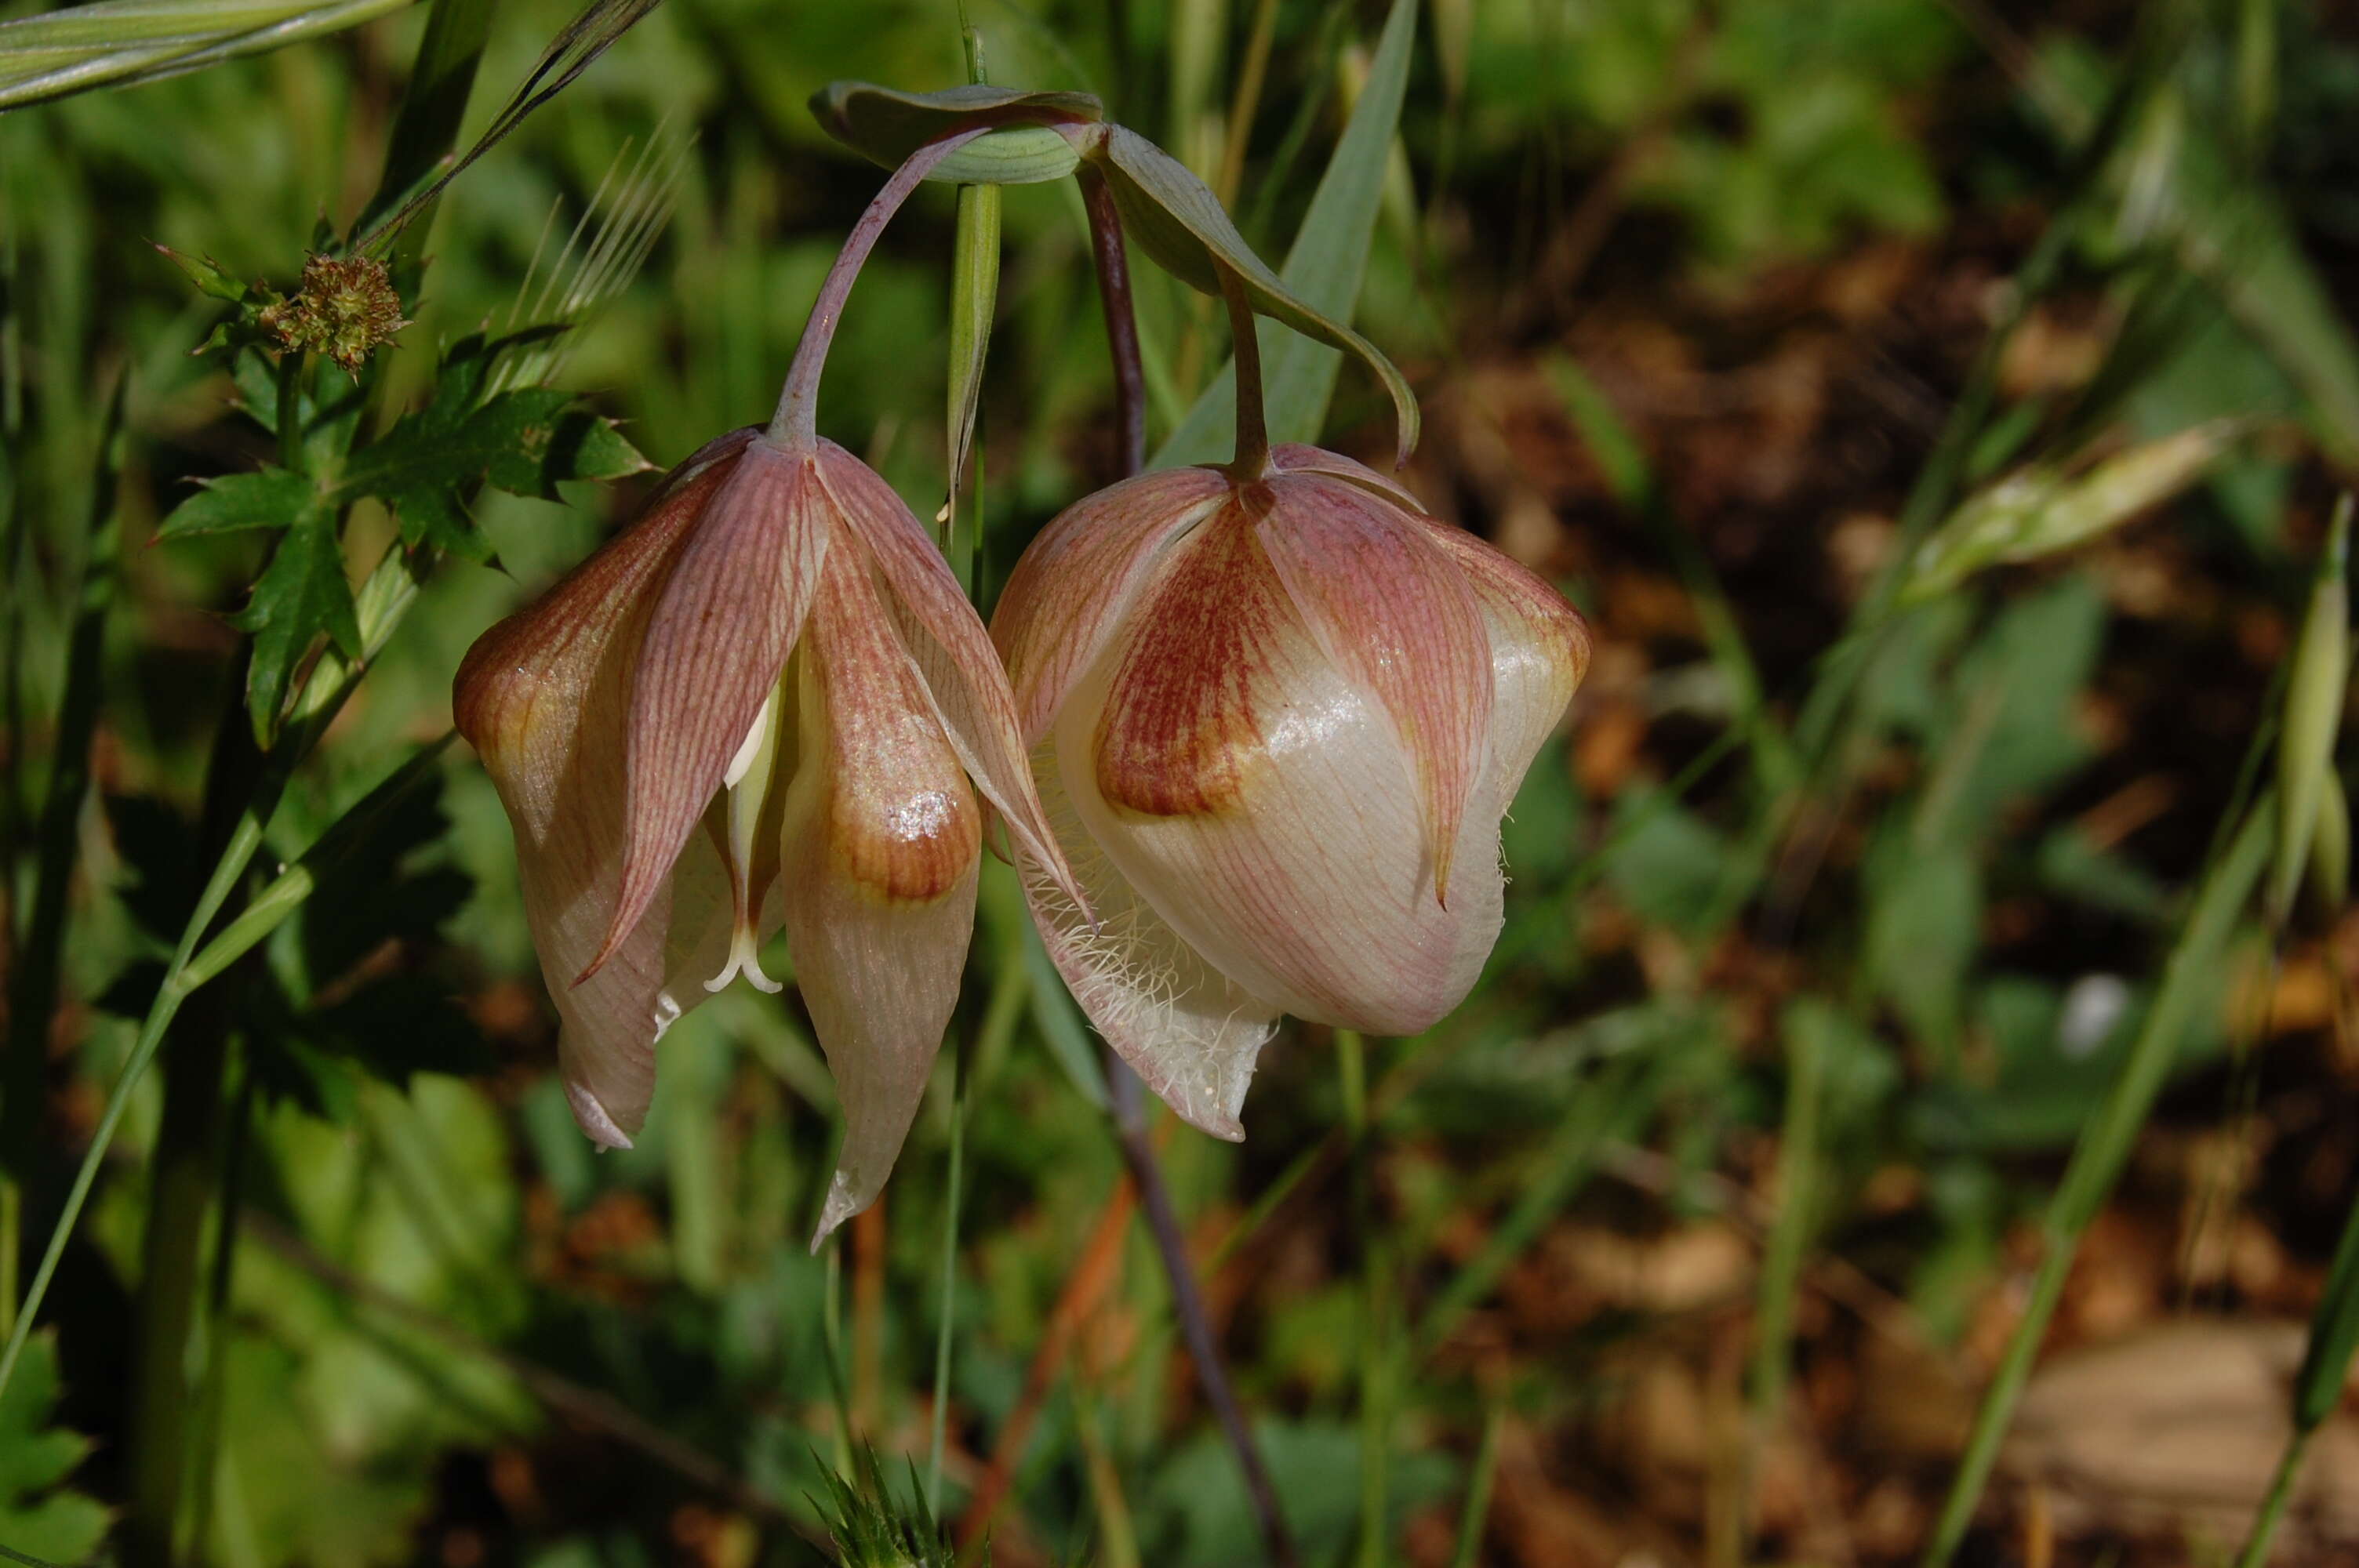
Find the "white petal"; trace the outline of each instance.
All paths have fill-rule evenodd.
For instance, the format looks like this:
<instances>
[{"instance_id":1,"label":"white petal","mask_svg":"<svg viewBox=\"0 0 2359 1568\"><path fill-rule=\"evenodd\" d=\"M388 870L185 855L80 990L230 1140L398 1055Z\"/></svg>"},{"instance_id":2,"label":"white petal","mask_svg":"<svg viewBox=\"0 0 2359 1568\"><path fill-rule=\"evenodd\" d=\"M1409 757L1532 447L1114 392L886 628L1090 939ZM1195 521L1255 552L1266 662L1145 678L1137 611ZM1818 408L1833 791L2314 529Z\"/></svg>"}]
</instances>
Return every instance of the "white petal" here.
<instances>
[{"instance_id":1,"label":"white petal","mask_svg":"<svg viewBox=\"0 0 2359 1568\"><path fill-rule=\"evenodd\" d=\"M454 683L454 715L496 785L515 832L524 905L546 981L561 1020L560 1050L568 1097L585 1132L603 1146L626 1146L643 1121L654 1083L653 1042L661 1026L701 995L669 996L667 952L710 946L710 911L698 892L718 857L682 857L690 893L677 900L668 878L604 969L578 989L571 982L604 937L624 848L625 736L632 676L656 593L704 504L731 470L724 459L752 438L744 431L677 470L638 520L530 606L488 631L470 651Z\"/></svg>"},{"instance_id":2,"label":"white petal","mask_svg":"<svg viewBox=\"0 0 2359 1568\"><path fill-rule=\"evenodd\" d=\"M921 683L853 549L832 550L798 654L800 758L786 803L781 845L782 903L799 983L836 1083L846 1125L843 1141L814 1243L876 1197L897 1160L957 997L973 928L982 813Z\"/></svg>"},{"instance_id":3,"label":"white petal","mask_svg":"<svg viewBox=\"0 0 2359 1568\"><path fill-rule=\"evenodd\" d=\"M1108 653L1066 706L1056 729L1063 779L1081 823L1121 874L1190 947L1263 1003L1314 1020L1386 1034L1428 1028L1465 996L1495 939L1502 914L1495 814L1462 818L1446 906L1432 897L1417 790L1392 722L1327 659L1281 586L1243 514L1222 514L1176 548Z\"/></svg>"},{"instance_id":4,"label":"white petal","mask_svg":"<svg viewBox=\"0 0 2359 1568\"><path fill-rule=\"evenodd\" d=\"M1278 1008L1257 1000L1205 962L1126 883L1083 828L1066 788L1052 739L1034 751L1034 773L1047 815L1099 918L1093 926L1051 879L1027 860L1022 862L1026 889L1048 952L1085 1013L1125 1063L1184 1119L1210 1134L1234 1141L1243 1138L1240 1111L1261 1048L1273 1034Z\"/></svg>"},{"instance_id":5,"label":"white petal","mask_svg":"<svg viewBox=\"0 0 2359 1568\"><path fill-rule=\"evenodd\" d=\"M820 442L821 470L848 535L864 546L884 589L882 602L898 632L901 644L921 676L921 689L966 772L998 813L1019 846L1060 876L1066 876L1061 851L1049 835L1032 792L1026 750L1006 673L987 632L938 549L899 497L880 477L832 441Z\"/></svg>"},{"instance_id":6,"label":"white petal","mask_svg":"<svg viewBox=\"0 0 2359 1568\"><path fill-rule=\"evenodd\" d=\"M1006 668L1026 746L1040 742L1071 687L1094 663L1147 578L1156 557L1172 538L1201 520L1231 495L1226 476L1205 468L1181 468L1141 475L1093 493L1057 514L1029 544L1010 576L994 613L990 633Z\"/></svg>"}]
</instances>

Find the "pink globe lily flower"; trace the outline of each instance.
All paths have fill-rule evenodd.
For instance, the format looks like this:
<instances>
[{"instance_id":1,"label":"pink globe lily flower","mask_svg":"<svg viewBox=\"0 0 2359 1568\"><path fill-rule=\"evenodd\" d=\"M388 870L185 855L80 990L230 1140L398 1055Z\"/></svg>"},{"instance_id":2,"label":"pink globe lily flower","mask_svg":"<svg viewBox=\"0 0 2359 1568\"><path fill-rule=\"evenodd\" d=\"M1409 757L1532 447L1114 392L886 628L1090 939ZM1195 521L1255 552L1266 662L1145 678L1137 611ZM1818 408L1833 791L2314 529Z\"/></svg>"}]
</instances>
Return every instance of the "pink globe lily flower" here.
<instances>
[{"instance_id":1,"label":"pink globe lily flower","mask_svg":"<svg viewBox=\"0 0 2359 1568\"><path fill-rule=\"evenodd\" d=\"M454 683L455 722L484 760L515 827L526 912L560 1023L560 1066L577 1122L601 1146L628 1147L654 1094L656 1043L673 1021L737 976L775 992L757 958L764 939L784 924L801 990L841 1095L845 1133L818 1235L872 1203L894 1166L957 996L973 925L984 801L998 814L1021 854L1079 898L1030 780L1012 697L984 628L925 530L880 476L813 429L812 391L844 294L882 223L955 137L913 157L864 216L823 288L773 425L723 435L671 472L635 522L530 606L495 626L470 651Z\"/></svg>"},{"instance_id":2,"label":"pink globe lily flower","mask_svg":"<svg viewBox=\"0 0 2359 1568\"><path fill-rule=\"evenodd\" d=\"M1197 1128L1233 1141L1256 1055L1282 1014L1374 1033L1405 1034L1429 1028L1466 997L1502 928L1498 827L1517 785L1584 675L1591 645L1584 621L1554 589L1487 544L1429 517L1408 492L1357 462L1307 446L1283 445L1245 464L1153 471L1093 494L1054 519L1016 567L995 616L992 633L1009 672L1038 791L1088 903L1073 898L1060 863L1016 846L1049 951L1094 1025L1147 1085Z\"/></svg>"}]
</instances>

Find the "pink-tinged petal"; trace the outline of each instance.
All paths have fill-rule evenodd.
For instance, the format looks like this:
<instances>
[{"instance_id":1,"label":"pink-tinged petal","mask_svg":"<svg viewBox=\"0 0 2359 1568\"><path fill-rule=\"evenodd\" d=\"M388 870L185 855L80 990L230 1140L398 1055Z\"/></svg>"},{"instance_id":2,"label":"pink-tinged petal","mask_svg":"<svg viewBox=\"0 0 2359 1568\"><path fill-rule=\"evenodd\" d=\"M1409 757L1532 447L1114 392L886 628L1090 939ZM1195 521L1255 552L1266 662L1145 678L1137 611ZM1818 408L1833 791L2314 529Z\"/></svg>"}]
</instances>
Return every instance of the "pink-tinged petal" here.
<instances>
[{"instance_id":1,"label":"pink-tinged petal","mask_svg":"<svg viewBox=\"0 0 2359 1568\"><path fill-rule=\"evenodd\" d=\"M976 786L1006 824L1016 845L1049 869L1078 901L1080 895L1061 849L1048 828L1032 782L1012 695L989 635L932 541L889 484L839 446L821 441L821 471L849 529L864 545L885 589L882 599L949 741Z\"/></svg>"},{"instance_id":2,"label":"pink-tinged petal","mask_svg":"<svg viewBox=\"0 0 2359 1568\"><path fill-rule=\"evenodd\" d=\"M1414 518L1369 492L1323 475L1277 478L1245 491L1248 506L1266 506L1256 528L1257 539L1300 616L1334 666L1391 720L1414 776L1436 894L1447 888L1459 832L1484 766L1492 701L1492 658L1484 616L1462 573Z\"/></svg>"},{"instance_id":3,"label":"pink-tinged petal","mask_svg":"<svg viewBox=\"0 0 2359 1568\"><path fill-rule=\"evenodd\" d=\"M893 1168L956 1000L973 927L983 816L962 764L856 552L842 547L831 552L797 661L800 752L782 825L781 886L797 979L839 1089L845 1135L814 1242L873 1201Z\"/></svg>"},{"instance_id":4,"label":"pink-tinged petal","mask_svg":"<svg viewBox=\"0 0 2359 1568\"><path fill-rule=\"evenodd\" d=\"M1193 950L1266 1006L1322 1022L1390 1034L1421 1031L1454 1006L1474 980L1500 925L1501 880L1495 853L1468 852L1497 822L1462 818L1446 903L1434 897L1417 794L1391 720L1322 652L1260 548L1249 514L1234 507L1215 515L1176 548L1097 667L1063 708L1055 732L1063 779L1082 827L1123 877Z\"/></svg>"},{"instance_id":5,"label":"pink-tinged petal","mask_svg":"<svg viewBox=\"0 0 2359 1568\"><path fill-rule=\"evenodd\" d=\"M655 593L705 503L729 476L730 460L756 432L741 430L708 447L670 475L636 522L531 605L489 630L470 650L453 684L455 722L484 762L514 827L526 914L561 1025L560 1047L568 1096L586 1133L604 1146L626 1146L644 1117L653 1081L653 1040L662 1024L701 997L671 998L666 950L698 946L712 921L690 896L679 911L663 889L598 978L577 990L570 983L601 942L620 860L625 790L625 740L631 681Z\"/></svg>"},{"instance_id":6,"label":"pink-tinged petal","mask_svg":"<svg viewBox=\"0 0 2359 1568\"><path fill-rule=\"evenodd\" d=\"M636 924L712 801L760 714L801 627L832 532L825 492L817 481L817 458L757 440L749 445L679 556L648 623L630 705L628 752L629 785L621 882L603 944L582 973L587 979Z\"/></svg>"},{"instance_id":7,"label":"pink-tinged petal","mask_svg":"<svg viewBox=\"0 0 2359 1568\"><path fill-rule=\"evenodd\" d=\"M1427 536L1455 562L1483 609L1492 652L1494 689L1488 746L1489 761L1481 801L1470 807L1471 816L1496 818L1505 813L1540 746L1560 723L1589 666L1593 641L1585 620L1554 588L1497 549L1462 529L1437 523L1426 526Z\"/></svg>"},{"instance_id":8,"label":"pink-tinged petal","mask_svg":"<svg viewBox=\"0 0 2359 1568\"><path fill-rule=\"evenodd\" d=\"M1283 443L1272 448L1266 470L1272 476L1293 474L1320 475L1339 479L1396 503L1421 516L1426 513L1422 503L1408 489L1394 479L1343 455L1300 443Z\"/></svg>"},{"instance_id":9,"label":"pink-tinged petal","mask_svg":"<svg viewBox=\"0 0 2359 1568\"><path fill-rule=\"evenodd\" d=\"M1132 890L1082 827L1064 783L1054 741L1046 741L1034 752L1034 773L1044 806L1098 917L1091 921L1035 863L1019 857L1027 898L1049 955L1093 1024L1143 1081L1184 1119L1211 1135L1232 1141L1244 1138L1240 1111L1260 1050L1274 1033L1278 1008L1257 1000L1212 967Z\"/></svg>"},{"instance_id":10,"label":"pink-tinged petal","mask_svg":"<svg viewBox=\"0 0 2359 1568\"><path fill-rule=\"evenodd\" d=\"M1207 468L1184 468L1145 474L1094 492L1057 515L1029 545L1009 578L994 614L990 633L1007 671L1025 745L1035 747L1045 735L1071 685L1093 665L1164 546L1218 506L1230 492L1226 476Z\"/></svg>"}]
</instances>

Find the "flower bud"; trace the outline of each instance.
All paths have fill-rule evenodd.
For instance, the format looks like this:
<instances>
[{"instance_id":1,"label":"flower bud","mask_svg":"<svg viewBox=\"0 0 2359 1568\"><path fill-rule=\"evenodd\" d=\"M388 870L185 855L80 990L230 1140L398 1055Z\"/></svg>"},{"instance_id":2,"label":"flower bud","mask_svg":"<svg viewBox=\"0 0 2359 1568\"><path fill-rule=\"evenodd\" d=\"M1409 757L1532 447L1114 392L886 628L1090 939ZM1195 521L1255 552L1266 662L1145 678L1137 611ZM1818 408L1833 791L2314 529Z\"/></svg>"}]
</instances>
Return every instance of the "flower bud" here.
<instances>
[{"instance_id":1,"label":"flower bud","mask_svg":"<svg viewBox=\"0 0 2359 1568\"><path fill-rule=\"evenodd\" d=\"M1408 1034L1430 1026L1465 997L1495 941L1503 916L1497 827L1521 779L1585 672L1591 643L1583 621L1551 588L1485 544L1425 515L1407 492L1358 463L1310 447L1283 445L1250 478L1207 467L1150 472L1084 499L1051 523L1017 564L994 622L1041 798L1097 919L1087 919L1043 863L1019 857L1048 949L1092 1021L1147 1084L1197 1127L1232 1140L1256 1057L1281 1013L1368 1032Z\"/></svg>"}]
</instances>

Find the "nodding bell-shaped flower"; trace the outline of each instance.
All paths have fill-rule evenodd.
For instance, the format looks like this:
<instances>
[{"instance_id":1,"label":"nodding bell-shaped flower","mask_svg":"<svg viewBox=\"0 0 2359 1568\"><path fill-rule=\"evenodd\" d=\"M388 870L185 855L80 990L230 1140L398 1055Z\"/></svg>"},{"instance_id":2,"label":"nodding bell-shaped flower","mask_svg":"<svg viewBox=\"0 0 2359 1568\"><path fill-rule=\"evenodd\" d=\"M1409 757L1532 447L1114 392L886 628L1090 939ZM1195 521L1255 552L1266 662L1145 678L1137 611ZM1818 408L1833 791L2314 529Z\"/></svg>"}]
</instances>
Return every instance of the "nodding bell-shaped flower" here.
<instances>
[{"instance_id":1,"label":"nodding bell-shaped flower","mask_svg":"<svg viewBox=\"0 0 2359 1568\"><path fill-rule=\"evenodd\" d=\"M1049 953L1097 1028L1147 1084L1194 1126L1232 1140L1256 1057L1281 1013L1377 1033L1416 1033L1447 1014L1471 989L1502 927L1498 826L1518 784L1585 673L1591 645L1583 620L1554 589L1487 544L1428 516L1409 493L1356 461L1289 444L1241 464L1154 471L1095 493L1055 518L1019 561L995 612L992 633L1009 671L1037 784L1091 908L1073 902L1054 862L1017 853Z\"/></svg>"},{"instance_id":2,"label":"nodding bell-shaped flower","mask_svg":"<svg viewBox=\"0 0 2359 1568\"><path fill-rule=\"evenodd\" d=\"M636 521L532 605L486 632L461 665L453 695L456 722L491 772L516 833L526 911L560 1022L560 1070L577 1121L601 1146L629 1146L653 1096L656 1041L676 1018L736 976L775 992L756 957L765 936L786 926L799 983L840 1092L846 1129L819 1234L873 1202L896 1160L954 1003L972 930L984 799L1031 862L1079 897L1034 792L1008 687L984 629L929 535L882 478L812 429L810 396L843 291L881 221L873 207L822 293L775 424L724 435L670 473ZM913 174L877 198L886 213L917 180Z\"/></svg>"}]
</instances>

